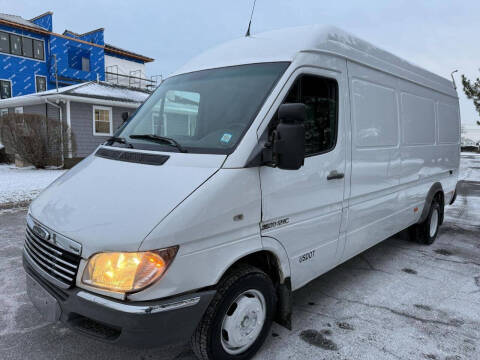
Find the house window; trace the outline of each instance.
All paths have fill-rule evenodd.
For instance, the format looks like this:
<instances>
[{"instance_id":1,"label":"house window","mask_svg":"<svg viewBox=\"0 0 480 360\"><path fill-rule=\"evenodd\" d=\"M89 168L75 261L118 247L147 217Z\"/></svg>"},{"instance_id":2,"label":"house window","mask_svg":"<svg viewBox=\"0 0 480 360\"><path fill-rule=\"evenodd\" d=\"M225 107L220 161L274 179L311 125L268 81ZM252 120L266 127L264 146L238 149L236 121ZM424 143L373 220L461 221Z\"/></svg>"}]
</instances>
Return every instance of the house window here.
<instances>
[{"instance_id":1,"label":"house window","mask_svg":"<svg viewBox=\"0 0 480 360\"><path fill-rule=\"evenodd\" d=\"M8 80L0 80L0 98L3 99L10 98L12 95L11 82Z\"/></svg>"},{"instance_id":2,"label":"house window","mask_svg":"<svg viewBox=\"0 0 480 360\"><path fill-rule=\"evenodd\" d=\"M21 36L10 34L10 38L11 52L13 55L22 55Z\"/></svg>"},{"instance_id":3,"label":"house window","mask_svg":"<svg viewBox=\"0 0 480 360\"><path fill-rule=\"evenodd\" d=\"M90 71L90 58L91 54L89 50L81 48L74 46L70 46L68 49L68 63L70 68L77 70L86 71L86 72Z\"/></svg>"},{"instance_id":4,"label":"house window","mask_svg":"<svg viewBox=\"0 0 480 360\"><path fill-rule=\"evenodd\" d=\"M109 107L93 106L93 135L98 136L112 136L112 108Z\"/></svg>"},{"instance_id":5,"label":"house window","mask_svg":"<svg viewBox=\"0 0 480 360\"><path fill-rule=\"evenodd\" d=\"M90 71L90 59L87 57L82 57L82 71L88 71L86 72Z\"/></svg>"},{"instance_id":6,"label":"house window","mask_svg":"<svg viewBox=\"0 0 480 360\"><path fill-rule=\"evenodd\" d=\"M34 58L40 60L44 60L44 45L43 41L37 40L33 40L34 56Z\"/></svg>"},{"instance_id":7,"label":"house window","mask_svg":"<svg viewBox=\"0 0 480 360\"><path fill-rule=\"evenodd\" d=\"M200 100L200 94L195 92L182 91L176 90L168 90L165 96L163 123L163 128L162 135L171 137L175 135L186 136L194 136L196 132Z\"/></svg>"},{"instance_id":8,"label":"house window","mask_svg":"<svg viewBox=\"0 0 480 360\"><path fill-rule=\"evenodd\" d=\"M38 74L35 78L36 82L36 93L46 91L46 77L44 76L38 76Z\"/></svg>"},{"instance_id":9,"label":"house window","mask_svg":"<svg viewBox=\"0 0 480 360\"><path fill-rule=\"evenodd\" d=\"M0 109L0 117L7 115L8 115L8 108L2 108L4 109Z\"/></svg>"},{"instance_id":10,"label":"house window","mask_svg":"<svg viewBox=\"0 0 480 360\"><path fill-rule=\"evenodd\" d=\"M8 33L0 32L0 52L9 53L10 51L10 46L9 35Z\"/></svg>"},{"instance_id":11,"label":"house window","mask_svg":"<svg viewBox=\"0 0 480 360\"><path fill-rule=\"evenodd\" d=\"M0 52L12 54L18 56L30 58L34 58L38 60L44 60L44 43L43 41L11 33L0 31Z\"/></svg>"},{"instance_id":12,"label":"house window","mask_svg":"<svg viewBox=\"0 0 480 360\"><path fill-rule=\"evenodd\" d=\"M14 113L17 114L23 114L23 107L17 107L14 109Z\"/></svg>"},{"instance_id":13,"label":"house window","mask_svg":"<svg viewBox=\"0 0 480 360\"><path fill-rule=\"evenodd\" d=\"M22 37L22 44L23 56L31 58L33 58L33 39L25 37Z\"/></svg>"}]
</instances>

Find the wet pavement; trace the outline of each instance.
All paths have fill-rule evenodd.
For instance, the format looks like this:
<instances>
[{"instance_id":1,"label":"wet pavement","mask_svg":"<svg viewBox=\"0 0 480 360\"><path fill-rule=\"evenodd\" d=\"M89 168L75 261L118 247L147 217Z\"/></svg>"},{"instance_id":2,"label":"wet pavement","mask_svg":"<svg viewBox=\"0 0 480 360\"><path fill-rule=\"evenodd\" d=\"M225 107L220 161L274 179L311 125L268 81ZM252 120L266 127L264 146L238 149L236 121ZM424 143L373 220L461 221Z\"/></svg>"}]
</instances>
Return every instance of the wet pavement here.
<instances>
[{"instance_id":1,"label":"wet pavement","mask_svg":"<svg viewBox=\"0 0 480 360\"><path fill-rule=\"evenodd\" d=\"M466 166L470 176L460 186L459 195L454 205L446 208L445 222L440 230L438 240L431 246L423 246L410 242L398 235L383 242L315 280L294 294L293 330L289 331L277 325L272 326L271 336L254 359L334 359L343 360L366 359L435 359L439 360L480 359L480 178L476 163L480 157L474 156ZM5 210L0 215L0 359L195 359L186 344L150 350L133 350L101 343L78 334L59 324L48 324L42 319L28 299L25 290L25 277L21 263L21 252L23 244L25 210Z\"/></svg>"}]
</instances>

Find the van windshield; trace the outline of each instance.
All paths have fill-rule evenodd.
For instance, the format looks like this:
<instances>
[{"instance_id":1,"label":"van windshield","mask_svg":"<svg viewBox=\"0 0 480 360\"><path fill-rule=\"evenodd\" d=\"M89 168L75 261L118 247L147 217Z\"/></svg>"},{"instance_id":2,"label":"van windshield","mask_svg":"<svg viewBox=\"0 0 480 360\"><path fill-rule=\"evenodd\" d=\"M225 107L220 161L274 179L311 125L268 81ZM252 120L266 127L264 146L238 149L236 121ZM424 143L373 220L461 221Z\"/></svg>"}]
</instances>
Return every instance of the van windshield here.
<instances>
[{"instance_id":1,"label":"van windshield","mask_svg":"<svg viewBox=\"0 0 480 360\"><path fill-rule=\"evenodd\" d=\"M230 154L248 128L269 94L290 63L276 62L235 66L201 71L174 76L165 80L134 115L115 135L124 139L135 148L164 151L180 151L178 146L185 152L219 154Z\"/></svg>"}]
</instances>

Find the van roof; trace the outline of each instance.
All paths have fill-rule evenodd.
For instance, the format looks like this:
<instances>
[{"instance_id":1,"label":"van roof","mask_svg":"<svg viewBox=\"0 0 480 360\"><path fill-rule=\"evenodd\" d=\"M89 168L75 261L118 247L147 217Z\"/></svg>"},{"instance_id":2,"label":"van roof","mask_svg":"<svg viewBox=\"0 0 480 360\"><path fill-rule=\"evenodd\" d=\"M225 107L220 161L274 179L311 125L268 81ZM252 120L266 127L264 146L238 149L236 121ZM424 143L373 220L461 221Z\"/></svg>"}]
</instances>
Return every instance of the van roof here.
<instances>
[{"instance_id":1,"label":"van roof","mask_svg":"<svg viewBox=\"0 0 480 360\"><path fill-rule=\"evenodd\" d=\"M299 27L289 28L270 31L232 40L210 49L194 58L177 71L174 75L207 69L253 63L284 61L293 61L299 53L311 53L320 52L334 54L387 72L397 76L440 91L451 96L458 97L451 81L426 70L369 43L351 34L333 26L311 25Z\"/></svg>"}]
</instances>

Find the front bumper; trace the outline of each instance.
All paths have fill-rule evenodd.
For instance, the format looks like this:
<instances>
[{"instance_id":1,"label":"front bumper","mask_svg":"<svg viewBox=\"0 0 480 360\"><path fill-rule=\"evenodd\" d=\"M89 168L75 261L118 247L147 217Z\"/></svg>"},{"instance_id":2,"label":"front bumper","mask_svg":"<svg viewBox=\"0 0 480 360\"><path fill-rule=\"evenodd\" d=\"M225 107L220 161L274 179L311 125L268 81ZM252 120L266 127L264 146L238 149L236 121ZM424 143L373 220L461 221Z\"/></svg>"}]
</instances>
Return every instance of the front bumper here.
<instances>
[{"instance_id":1,"label":"front bumper","mask_svg":"<svg viewBox=\"0 0 480 360\"><path fill-rule=\"evenodd\" d=\"M137 302L118 301L76 288L68 289L61 289L46 280L35 271L24 256L23 263L25 270L29 276L52 296L57 300L60 310L57 318L72 328L86 335L102 341L117 344L133 347L154 347L187 341L193 333L215 293L214 290L204 291L159 301Z\"/></svg>"}]
</instances>

